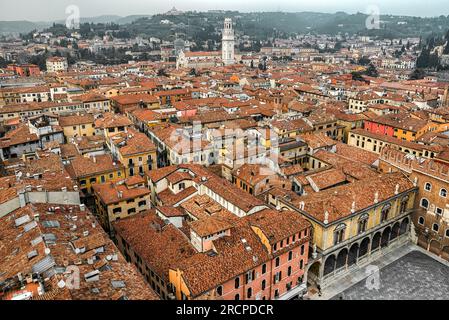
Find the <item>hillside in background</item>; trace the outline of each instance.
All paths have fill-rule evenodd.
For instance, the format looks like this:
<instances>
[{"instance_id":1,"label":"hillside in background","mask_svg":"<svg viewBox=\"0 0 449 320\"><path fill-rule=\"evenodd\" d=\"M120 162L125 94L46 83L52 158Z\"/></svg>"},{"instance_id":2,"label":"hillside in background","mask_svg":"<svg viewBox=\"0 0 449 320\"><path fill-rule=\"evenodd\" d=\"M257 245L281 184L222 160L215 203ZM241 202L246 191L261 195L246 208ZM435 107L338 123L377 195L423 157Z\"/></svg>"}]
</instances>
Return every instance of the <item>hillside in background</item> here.
<instances>
[{"instance_id":1,"label":"hillside in background","mask_svg":"<svg viewBox=\"0 0 449 320\"><path fill-rule=\"evenodd\" d=\"M339 34L358 34L386 38L427 36L444 32L449 24L449 17L443 16L431 18L385 15L381 16L380 30L368 30L365 25L368 16L362 13L350 14L342 12L333 13L301 12L297 13L275 12L265 12L243 13L235 11L219 11L217 12L186 12L176 16L161 14L152 16L146 15L135 15L124 17L113 15L107 15L89 18L82 18L81 23L106 25L111 23L120 25L119 29L131 37L139 36L155 37L167 39L177 33L184 33L189 38L201 38L213 35L221 26L225 17L233 17L236 31L257 39L265 39L269 37L285 38L295 34L313 33L334 35ZM0 21L0 33L27 33L36 29L41 30L49 27L53 23L21 21ZM56 21L55 23L63 24L63 21Z\"/></svg>"}]
</instances>

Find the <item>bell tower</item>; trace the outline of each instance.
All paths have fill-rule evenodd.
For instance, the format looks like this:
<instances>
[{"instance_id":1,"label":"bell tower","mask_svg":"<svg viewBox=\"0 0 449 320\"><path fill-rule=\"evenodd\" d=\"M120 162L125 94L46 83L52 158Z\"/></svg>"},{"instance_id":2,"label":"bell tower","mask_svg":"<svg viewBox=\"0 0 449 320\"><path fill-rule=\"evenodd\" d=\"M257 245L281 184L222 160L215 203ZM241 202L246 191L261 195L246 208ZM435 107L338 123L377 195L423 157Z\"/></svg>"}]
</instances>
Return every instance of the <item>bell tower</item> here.
<instances>
[{"instance_id":1,"label":"bell tower","mask_svg":"<svg viewBox=\"0 0 449 320\"><path fill-rule=\"evenodd\" d=\"M225 65L229 65L234 63L235 61L234 49L235 41L234 32L233 28L232 21L229 17L224 20L224 28L222 34L222 60L224 64Z\"/></svg>"}]
</instances>

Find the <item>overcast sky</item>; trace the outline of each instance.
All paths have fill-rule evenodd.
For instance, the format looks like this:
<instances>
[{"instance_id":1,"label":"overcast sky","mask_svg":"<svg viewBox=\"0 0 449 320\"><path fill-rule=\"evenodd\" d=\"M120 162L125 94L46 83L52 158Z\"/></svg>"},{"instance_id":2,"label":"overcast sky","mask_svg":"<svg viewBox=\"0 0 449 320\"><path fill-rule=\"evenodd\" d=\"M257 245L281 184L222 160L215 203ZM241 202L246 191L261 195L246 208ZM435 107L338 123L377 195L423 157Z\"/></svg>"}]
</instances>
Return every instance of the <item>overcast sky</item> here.
<instances>
[{"instance_id":1,"label":"overcast sky","mask_svg":"<svg viewBox=\"0 0 449 320\"><path fill-rule=\"evenodd\" d=\"M103 15L118 15L123 16L137 14L152 14L166 12L174 6L181 11L192 10L204 11L214 9L223 9L245 11L288 11L292 12L309 11L329 12L344 11L349 13L366 12L369 5L376 5L380 10L380 14L391 14L425 16L449 15L449 0L443 0L325 0L216 0L0 0L0 20L18 20L45 21L63 19L67 16L65 12L67 6L74 4L79 6L82 18Z\"/></svg>"}]
</instances>

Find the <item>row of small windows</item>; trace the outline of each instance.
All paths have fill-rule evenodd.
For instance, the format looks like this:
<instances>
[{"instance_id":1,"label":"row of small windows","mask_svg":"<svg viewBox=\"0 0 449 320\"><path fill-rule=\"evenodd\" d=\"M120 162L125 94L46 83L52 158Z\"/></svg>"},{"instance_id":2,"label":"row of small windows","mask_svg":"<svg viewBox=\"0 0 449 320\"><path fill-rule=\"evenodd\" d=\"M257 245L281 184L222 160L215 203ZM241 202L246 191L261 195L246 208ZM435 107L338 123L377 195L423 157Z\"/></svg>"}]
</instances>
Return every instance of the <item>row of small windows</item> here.
<instances>
[{"instance_id":1,"label":"row of small windows","mask_svg":"<svg viewBox=\"0 0 449 320\"><path fill-rule=\"evenodd\" d=\"M432 225L432 229L434 232L438 232L439 230L439 225L436 223L435 223ZM425 224L425 221L424 217L420 216L418 219L418 224L423 225ZM449 238L449 229L446 229L445 234L446 237Z\"/></svg>"},{"instance_id":2,"label":"row of small windows","mask_svg":"<svg viewBox=\"0 0 449 320\"><path fill-rule=\"evenodd\" d=\"M284 247L284 240L281 240L279 243L279 247L277 242L275 245L274 243L273 247L273 251L275 251ZM301 234L299 233L300 234L296 234L291 237L292 242L293 244L296 240L300 240ZM285 244L287 247L290 243L290 237L288 238L286 238ZM307 238L308 233L306 228L303 233L305 238L306 236Z\"/></svg>"},{"instance_id":3,"label":"row of small windows","mask_svg":"<svg viewBox=\"0 0 449 320\"><path fill-rule=\"evenodd\" d=\"M429 209L430 205L429 201L425 198L422 198L420 202L420 206L426 209ZM436 214L441 215L443 214L443 209L441 208L436 207L435 212Z\"/></svg>"},{"instance_id":4,"label":"row of small windows","mask_svg":"<svg viewBox=\"0 0 449 320\"><path fill-rule=\"evenodd\" d=\"M432 184L428 182L426 184L425 182L424 189L427 191L431 191L432 189ZM441 188L439 194L442 197L447 197L447 190L443 188Z\"/></svg>"}]
</instances>

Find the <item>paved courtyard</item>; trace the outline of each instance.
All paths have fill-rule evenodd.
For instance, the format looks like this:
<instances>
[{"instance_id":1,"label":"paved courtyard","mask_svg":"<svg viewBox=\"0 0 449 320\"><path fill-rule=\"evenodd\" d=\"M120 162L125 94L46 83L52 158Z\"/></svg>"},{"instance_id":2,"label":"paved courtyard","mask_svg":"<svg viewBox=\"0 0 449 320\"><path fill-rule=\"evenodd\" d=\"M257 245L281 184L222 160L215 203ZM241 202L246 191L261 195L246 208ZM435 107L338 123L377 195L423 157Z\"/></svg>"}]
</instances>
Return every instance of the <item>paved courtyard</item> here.
<instances>
[{"instance_id":1,"label":"paved courtyard","mask_svg":"<svg viewBox=\"0 0 449 320\"><path fill-rule=\"evenodd\" d=\"M439 262L421 251L411 251L397 260L386 266L380 269L378 274L380 281L375 283L376 275L372 274L369 278L375 280L367 283L366 279L360 281L339 294L335 295L332 299L356 300L403 300L407 299L416 300L444 300L449 299L449 266Z\"/></svg>"}]
</instances>

